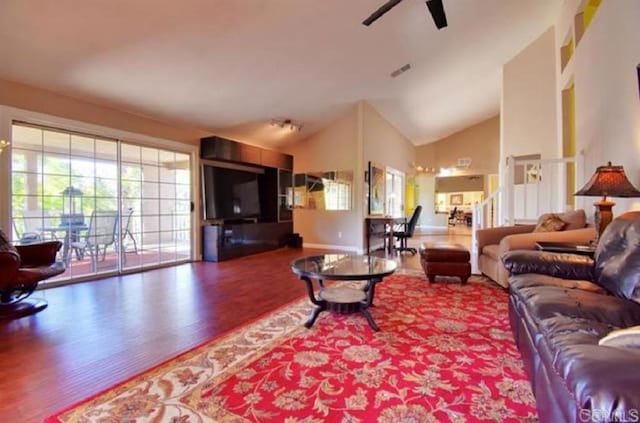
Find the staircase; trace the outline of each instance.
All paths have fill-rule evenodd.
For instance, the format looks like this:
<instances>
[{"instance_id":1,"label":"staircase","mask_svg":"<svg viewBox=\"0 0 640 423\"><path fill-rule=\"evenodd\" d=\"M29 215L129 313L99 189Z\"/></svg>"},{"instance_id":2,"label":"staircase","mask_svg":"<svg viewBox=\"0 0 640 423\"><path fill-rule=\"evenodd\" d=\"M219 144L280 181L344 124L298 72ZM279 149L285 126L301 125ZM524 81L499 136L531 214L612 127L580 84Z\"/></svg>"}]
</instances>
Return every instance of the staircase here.
<instances>
[{"instance_id":1,"label":"staircase","mask_svg":"<svg viewBox=\"0 0 640 423\"><path fill-rule=\"evenodd\" d=\"M521 159L511 156L507 158L507 163L502 175L500 187L482 202L474 206L472 216L472 249L475 253L477 249L476 230L499 226L535 223L541 214L552 212L563 212L574 207L570 202L573 198L575 187L571 182L576 180L576 176L582 174L584 157L582 153L574 157L554 159Z\"/></svg>"}]
</instances>

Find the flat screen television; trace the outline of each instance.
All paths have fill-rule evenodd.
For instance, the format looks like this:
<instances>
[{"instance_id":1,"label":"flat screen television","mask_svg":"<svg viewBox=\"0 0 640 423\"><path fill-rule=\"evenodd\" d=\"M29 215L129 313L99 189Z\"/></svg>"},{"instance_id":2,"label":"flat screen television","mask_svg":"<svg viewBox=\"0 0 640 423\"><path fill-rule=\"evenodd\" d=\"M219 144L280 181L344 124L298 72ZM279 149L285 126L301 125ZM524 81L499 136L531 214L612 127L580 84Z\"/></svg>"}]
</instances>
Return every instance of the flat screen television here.
<instances>
[{"instance_id":1,"label":"flat screen television","mask_svg":"<svg viewBox=\"0 0 640 423\"><path fill-rule=\"evenodd\" d=\"M203 186L203 192L205 220L261 218L260 183L261 173L243 170L208 165L204 164L202 168Z\"/></svg>"}]
</instances>

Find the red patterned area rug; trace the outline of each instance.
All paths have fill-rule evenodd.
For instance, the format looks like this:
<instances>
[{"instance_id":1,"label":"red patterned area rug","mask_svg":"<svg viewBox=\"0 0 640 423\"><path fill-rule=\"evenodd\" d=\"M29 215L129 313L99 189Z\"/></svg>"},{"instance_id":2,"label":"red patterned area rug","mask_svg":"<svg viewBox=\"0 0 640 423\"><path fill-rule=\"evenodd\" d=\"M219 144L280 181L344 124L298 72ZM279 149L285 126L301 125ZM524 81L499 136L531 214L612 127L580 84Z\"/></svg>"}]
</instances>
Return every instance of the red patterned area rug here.
<instances>
[{"instance_id":1,"label":"red patterned area rug","mask_svg":"<svg viewBox=\"0 0 640 423\"><path fill-rule=\"evenodd\" d=\"M393 275L377 286L374 308L369 309L381 330L374 333L360 314L344 315L322 313L311 330L302 326L311 309L308 299L296 302L173 359L122 384L48 418L45 422L173 422L234 421L325 422L411 422L476 421L507 422L537 421L533 397L508 325L506 292L473 276L467 286L449 282L429 284L423 276Z\"/></svg>"}]
</instances>

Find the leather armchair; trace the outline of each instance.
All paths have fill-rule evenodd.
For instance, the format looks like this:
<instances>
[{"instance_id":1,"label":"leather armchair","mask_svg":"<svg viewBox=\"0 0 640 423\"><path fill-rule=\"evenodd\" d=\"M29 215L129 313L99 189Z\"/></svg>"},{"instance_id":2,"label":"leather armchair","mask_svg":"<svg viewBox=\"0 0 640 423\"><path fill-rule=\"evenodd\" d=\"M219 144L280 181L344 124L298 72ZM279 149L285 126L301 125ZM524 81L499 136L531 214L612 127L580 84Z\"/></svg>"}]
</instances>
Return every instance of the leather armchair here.
<instances>
[{"instance_id":1,"label":"leather armchair","mask_svg":"<svg viewBox=\"0 0 640 423\"><path fill-rule=\"evenodd\" d=\"M23 317L40 311L48 306L46 301L38 299L27 299L34 291L40 281L53 277L64 272L65 268L62 262L56 262L56 255L62 245L59 241L54 241L23 245L12 246L8 241L5 235L0 230L0 319Z\"/></svg>"}]
</instances>

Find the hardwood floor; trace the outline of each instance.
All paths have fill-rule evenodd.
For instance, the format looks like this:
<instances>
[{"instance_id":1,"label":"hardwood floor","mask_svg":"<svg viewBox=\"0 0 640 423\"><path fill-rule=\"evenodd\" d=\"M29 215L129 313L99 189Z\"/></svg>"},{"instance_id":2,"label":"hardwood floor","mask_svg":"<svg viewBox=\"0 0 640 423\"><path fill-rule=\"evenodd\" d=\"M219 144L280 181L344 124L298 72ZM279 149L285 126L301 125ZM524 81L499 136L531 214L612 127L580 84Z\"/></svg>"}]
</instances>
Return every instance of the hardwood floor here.
<instances>
[{"instance_id":1,"label":"hardwood floor","mask_svg":"<svg viewBox=\"0 0 640 423\"><path fill-rule=\"evenodd\" d=\"M322 252L318 250L284 249L220 263L199 262L134 274L37 291L33 296L44 298L49 302L49 307L37 315L0 323L0 414L6 422L36 422L53 413L124 380L197 345L304 295L304 285L291 273L289 265L293 258ZM443 237L454 242L462 242L464 235L448 234L420 234L410 241L410 245L418 245L422 241ZM399 260L402 267L420 269L419 256L403 255Z\"/></svg>"}]
</instances>

